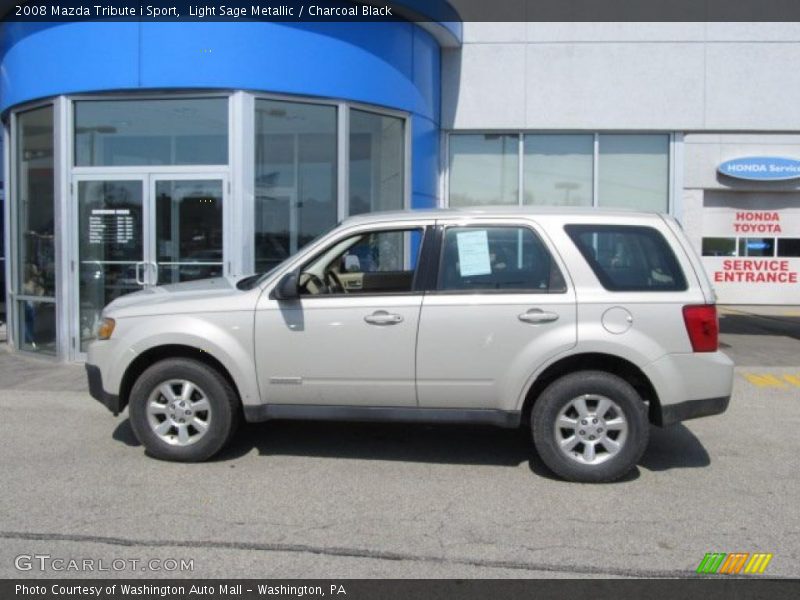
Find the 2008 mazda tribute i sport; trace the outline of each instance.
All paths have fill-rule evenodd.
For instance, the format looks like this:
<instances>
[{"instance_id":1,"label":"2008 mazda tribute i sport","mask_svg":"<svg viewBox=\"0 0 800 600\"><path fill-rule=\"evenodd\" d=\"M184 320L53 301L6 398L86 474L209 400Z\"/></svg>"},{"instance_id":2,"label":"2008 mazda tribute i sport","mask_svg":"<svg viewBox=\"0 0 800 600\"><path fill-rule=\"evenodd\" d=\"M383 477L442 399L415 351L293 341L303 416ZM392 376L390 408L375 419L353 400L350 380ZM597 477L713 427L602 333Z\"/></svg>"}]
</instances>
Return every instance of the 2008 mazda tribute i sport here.
<instances>
[{"instance_id":1,"label":"2008 mazda tribute i sport","mask_svg":"<svg viewBox=\"0 0 800 600\"><path fill-rule=\"evenodd\" d=\"M215 455L232 436L239 420L306 419L481 423L513 428L529 424L539 456L556 473L569 480L599 482L619 478L633 468L647 446L650 426L724 412L732 390L733 364L718 348L718 325L714 294L699 259L675 220L655 213L556 209L384 212L351 218L269 272L237 280L218 278L153 288L119 298L107 306L86 366L91 393L117 415L128 404L133 431L152 456L170 460L200 461Z\"/></svg>"}]
</instances>

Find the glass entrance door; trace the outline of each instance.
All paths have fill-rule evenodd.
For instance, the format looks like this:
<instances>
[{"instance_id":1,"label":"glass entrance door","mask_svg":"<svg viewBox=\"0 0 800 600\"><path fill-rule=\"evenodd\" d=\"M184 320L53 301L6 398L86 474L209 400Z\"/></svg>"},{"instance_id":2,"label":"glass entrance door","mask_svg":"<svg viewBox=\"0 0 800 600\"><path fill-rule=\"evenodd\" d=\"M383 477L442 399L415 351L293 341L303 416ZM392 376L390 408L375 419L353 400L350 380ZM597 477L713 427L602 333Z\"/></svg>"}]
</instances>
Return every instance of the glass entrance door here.
<instances>
[{"instance_id":1,"label":"glass entrance door","mask_svg":"<svg viewBox=\"0 0 800 600\"><path fill-rule=\"evenodd\" d=\"M154 251L158 285L222 276L223 272L223 181L219 179L170 179L153 178L153 188L155 223L155 246Z\"/></svg>"},{"instance_id":2,"label":"glass entrance door","mask_svg":"<svg viewBox=\"0 0 800 600\"><path fill-rule=\"evenodd\" d=\"M118 297L147 287L221 276L224 272L223 237L224 177L198 177L194 175L143 175L85 176L77 179L77 259L78 296L73 319L74 358L81 358L95 334L103 307Z\"/></svg>"},{"instance_id":3,"label":"glass entrance door","mask_svg":"<svg viewBox=\"0 0 800 600\"><path fill-rule=\"evenodd\" d=\"M111 179L81 180L77 182L78 226L78 258L77 263L78 291L77 316L79 352L85 352L87 343L92 339L96 331L102 308L119 296L142 289L148 275L145 253L144 224L145 218L144 179Z\"/></svg>"}]
</instances>

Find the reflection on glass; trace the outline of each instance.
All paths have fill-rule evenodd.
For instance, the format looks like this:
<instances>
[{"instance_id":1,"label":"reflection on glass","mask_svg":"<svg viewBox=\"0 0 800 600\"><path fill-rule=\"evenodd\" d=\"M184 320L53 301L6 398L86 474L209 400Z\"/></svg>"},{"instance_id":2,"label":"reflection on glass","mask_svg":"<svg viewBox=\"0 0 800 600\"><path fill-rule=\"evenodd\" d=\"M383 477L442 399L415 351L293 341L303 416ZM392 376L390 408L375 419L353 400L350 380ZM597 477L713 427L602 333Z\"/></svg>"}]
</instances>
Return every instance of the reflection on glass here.
<instances>
[{"instance_id":1,"label":"reflection on glass","mask_svg":"<svg viewBox=\"0 0 800 600\"><path fill-rule=\"evenodd\" d=\"M81 344L81 351L85 351L87 344L95 334L102 308L117 297L141 289L141 285L136 281L144 276L143 269L137 269L137 262L143 261L142 216L142 181L80 181L78 185L79 220L79 309Z\"/></svg>"},{"instance_id":2,"label":"reflection on glass","mask_svg":"<svg viewBox=\"0 0 800 600\"><path fill-rule=\"evenodd\" d=\"M774 256L775 242L775 238L739 238L739 256L756 257L769 257Z\"/></svg>"},{"instance_id":3,"label":"reflection on glass","mask_svg":"<svg viewBox=\"0 0 800 600\"><path fill-rule=\"evenodd\" d=\"M256 270L261 273L273 267L336 223L337 219L337 143L336 136L337 118L336 107L259 99L256 103L255 194L255 250Z\"/></svg>"},{"instance_id":4,"label":"reflection on glass","mask_svg":"<svg viewBox=\"0 0 800 600\"><path fill-rule=\"evenodd\" d=\"M18 303L18 310L20 327L19 348L23 350L51 354L56 354L56 307L55 302L49 302L25 300Z\"/></svg>"},{"instance_id":5,"label":"reflection on glass","mask_svg":"<svg viewBox=\"0 0 800 600\"><path fill-rule=\"evenodd\" d=\"M190 99L80 101L75 103L75 165L81 166L189 165L207 164L218 165L228 163L228 98L196 98Z\"/></svg>"},{"instance_id":6,"label":"reflection on glass","mask_svg":"<svg viewBox=\"0 0 800 600\"><path fill-rule=\"evenodd\" d=\"M524 160L523 203L529 205L578 206L592 206L592 196L594 135L556 135L534 134L524 136Z\"/></svg>"},{"instance_id":7,"label":"reflection on glass","mask_svg":"<svg viewBox=\"0 0 800 600\"><path fill-rule=\"evenodd\" d=\"M404 121L400 118L351 109L350 114L349 159L349 214L353 215L382 210L401 210L404 204Z\"/></svg>"},{"instance_id":8,"label":"reflection on glass","mask_svg":"<svg viewBox=\"0 0 800 600\"><path fill-rule=\"evenodd\" d=\"M17 197L14 202L17 208L18 246L17 250L18 270L17 290L20 295L54 299L55 292L54 195L54 174L53 151L54 147L53 110L51 105L19 114L17 120L17 146L16 167ZM54 304L48 307L41 303L29 301L21 304L19 340L23 349L54 353L55 324L47 322L48 317L54 310ZM37 342L37 333L45 338ZM36 322L41 316L43 323Z\"/></svg>"},{"instance_id":9,"label":"reflection on glass","mask_svg":"<svg viewBox=\"0 0 800 600\"><path fill-rule=\"evenodd\" d=\"M604 134L599 136L598 193L599 205L605 207L616 207L663 212L668 210L668 183L669 139L668 135Z\"/></svg>"},{"instance_id":10,"label":"reflection on glass","mask_svg":"<svg viewBox=\"0 0 800 600\"><path fill-rule=\"evenodd\" d=\"M736 247L736 238L702 238L702 256L736 256L737 252Z\"/></svg>"},{"instance_id":11,"label":"reflection on glass","mask_svg":"<svg viewBox=\"0 0 800 600\"><path fill-rule=\"evenodd\" d=\"M155 185L158 285L218 276L222 275L223 251L223 233L222 180L158 180Z\"/></svg>"},{"instance_id":12,"label":"reflection on glass","mask_svg":"<svg viewBox=\"0 0 800 600\"><path fill-rule=\"evenodd\" d=\"M518 171L518 136L503 134L459 134L449 136L450 160L449 202L451 207L483 205L518 205L519 182Z\"/></svg>"}]
</instances>

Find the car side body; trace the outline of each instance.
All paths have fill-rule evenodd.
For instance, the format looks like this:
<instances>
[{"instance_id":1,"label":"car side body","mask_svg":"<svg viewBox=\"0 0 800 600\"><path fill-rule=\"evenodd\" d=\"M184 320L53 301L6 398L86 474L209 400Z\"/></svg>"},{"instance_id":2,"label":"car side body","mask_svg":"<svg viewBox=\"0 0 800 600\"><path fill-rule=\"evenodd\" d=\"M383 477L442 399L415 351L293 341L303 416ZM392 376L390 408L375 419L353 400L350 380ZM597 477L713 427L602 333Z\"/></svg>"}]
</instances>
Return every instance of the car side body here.
<instances>
[{"instance_id":1,"label":"car side body","mask_svg":"<svg viewBox=\"0 0 800 600\"><path fill-rule=\"evenodd\" d=\"M89 345L87 365L91 392L116 415L125 408L141 375L161 361L176 359L195 361L216 372L229 385L247 422L274 418L483 423L509 427L531 422L537 400L560 379L574 373L606 373L629 385L641 401L650 423L663 426L686 419L724 412L731 394L733 365L716 347L715 329L713 347L696 350L686 306L714 309L714 293L698 258L675 220L656 213L561 208L445 210L380 213L350 218L259 279L250 289L230 278L203 280L149 289L117 299L104 309L104 318L113 320L113 334ZM645 277L655 287L645 290L624 278ZM594 478L561 471L562 476L580 480L608 480L608 474ZM627 264L616 267L615 250ZM717 325L704 320L700 333ZM622 247L630 238L637 246ZM151 424L163 423L151 415Z\"/></svg>"}]
</instances>

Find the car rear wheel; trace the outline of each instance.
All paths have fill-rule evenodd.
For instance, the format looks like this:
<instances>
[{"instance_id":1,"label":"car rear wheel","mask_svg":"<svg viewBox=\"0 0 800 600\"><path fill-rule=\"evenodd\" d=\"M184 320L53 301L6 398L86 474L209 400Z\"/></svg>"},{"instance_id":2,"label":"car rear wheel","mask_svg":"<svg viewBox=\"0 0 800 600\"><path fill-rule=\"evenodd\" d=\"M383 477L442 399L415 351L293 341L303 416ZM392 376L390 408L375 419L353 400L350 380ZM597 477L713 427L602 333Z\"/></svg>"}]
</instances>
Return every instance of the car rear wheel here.
<instances>
[{"instance_id":1,"label":"car rear wheel","mask_svg":"<svg viewBox=\"0 0 800 600\"><path fill-rule=\"evenodd\" d=\"M135 382L130 395L130 416L132 427L137 438L151 455L160 459L185 462L194 462L206 460L218 452L228 441L238 425L239 415L238 398L230 383L214 369L203 363L191 359L175 358L161 361L149 367Z\"/></svg>"},{"instance_id":2,"label":"car rear wheel","mask_svg":"<svg viewBox=\"0 0 800 600\"><path fill-rule=\"evenodd\" d=\"M599 371L582 371L567 375L550 384L536 401L531 414L531 425L535 446L545 464L554 472L567 480L581 482L606 482L618 479L633 469L647 446L649 431L646 406L637 392L627 381L615 375Z\"/></svg>"}]
</instances>

